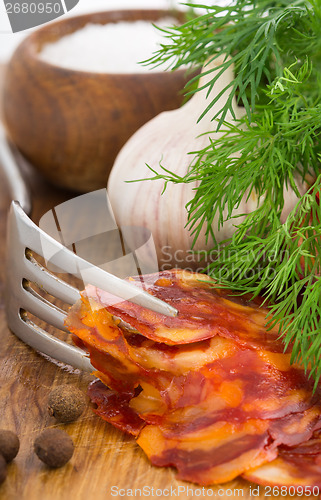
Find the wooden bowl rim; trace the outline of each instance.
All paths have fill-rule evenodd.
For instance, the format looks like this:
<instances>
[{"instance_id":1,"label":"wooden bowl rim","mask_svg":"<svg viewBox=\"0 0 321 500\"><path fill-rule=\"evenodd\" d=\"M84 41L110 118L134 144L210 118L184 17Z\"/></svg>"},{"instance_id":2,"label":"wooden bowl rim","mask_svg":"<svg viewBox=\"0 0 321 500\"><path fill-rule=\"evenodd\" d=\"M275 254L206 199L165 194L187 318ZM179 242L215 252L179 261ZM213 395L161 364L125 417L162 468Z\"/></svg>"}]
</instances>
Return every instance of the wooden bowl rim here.
<instances>
[{"instance_id":1,"label":"wooden bowl rim","mask_svg":"<svg viewBox=\"0 0 321 500\"><path fill-rule=\"evenodd\" d=\"M173 16L178 19L186 14L184 11L176 9L116 9L83 14L58 20L38 29L25 38L18 46L12 57L17 53L22 52L22 58L27 58L40 67L56 71L60 74L76 75L80 78L90 77L99 79L122 78L149 78L153 79L158 78L168 78L168 76L174 72L165 70L159 71L116 73L98 72L72 69L64 67L45 61L38 56L39 52L38 48L46 43L45 39L41 40L45 34L52 32L54 34L58 27L65 25L75 25L75 29L62 33L57 36L57 40L64 36L75 32L90 23L104 25L110 23L115 23L124 21L133 22L141 20L145 21L154 21L150 17L160 18ZM176 69L174 74L180 74L191 70L189 68ZM100 16L107 19L104 23L99 21ZM129 19L132 14L139 16L135 19ZM108 20L108 18L115 16L115 20Z\"/></svg>"}]
</instances>

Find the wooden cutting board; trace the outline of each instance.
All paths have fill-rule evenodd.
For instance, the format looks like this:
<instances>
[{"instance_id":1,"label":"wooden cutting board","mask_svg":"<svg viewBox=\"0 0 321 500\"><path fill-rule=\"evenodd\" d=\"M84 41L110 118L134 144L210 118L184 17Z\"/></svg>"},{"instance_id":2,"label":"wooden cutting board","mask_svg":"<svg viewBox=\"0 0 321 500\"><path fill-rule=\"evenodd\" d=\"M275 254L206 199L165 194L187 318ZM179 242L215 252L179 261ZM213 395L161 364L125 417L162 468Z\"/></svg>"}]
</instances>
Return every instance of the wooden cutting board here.
<instances>
[{"instance_id":1,"label":"wooden cutting board","mask_svg":"<svg viewBox=\"0 0 321 500\"><path fill-rule=\"evenodd\" d=\"M47 397L51 388L60 384L67 383L78 387L85 392L92 376L54 364L22 343L6 326L4 305L5 237L7 212L10 202L3 177L0 172L0 231L2 244L0 250L0 428L13 430L18 434L21 444L18 456L8 467L8 475L6 480L0 487L0 500L108 500L112 498L223 498L261 499L275 496L271 490L251 484L239 478L225 485L208 488L202 488L189 483L175 480L175 469L166 468L162 469L152 466L133 439L116 430L93 413L89 400L85 413L77 422L66 425L57 425L47 410ZM46 427L58 427L67 431L75 442L75 452L70 462L63 468L52 470L41 463L33 451L33 442L37 435ZM49 185L34 172L27 171L26 176L32 188L34 204L32 217L37 224L41 215L63 201L73 198L76 194L55 189ZM281 496L285 499L297 499L303 496Z\"/></svg>"}]
</instances>

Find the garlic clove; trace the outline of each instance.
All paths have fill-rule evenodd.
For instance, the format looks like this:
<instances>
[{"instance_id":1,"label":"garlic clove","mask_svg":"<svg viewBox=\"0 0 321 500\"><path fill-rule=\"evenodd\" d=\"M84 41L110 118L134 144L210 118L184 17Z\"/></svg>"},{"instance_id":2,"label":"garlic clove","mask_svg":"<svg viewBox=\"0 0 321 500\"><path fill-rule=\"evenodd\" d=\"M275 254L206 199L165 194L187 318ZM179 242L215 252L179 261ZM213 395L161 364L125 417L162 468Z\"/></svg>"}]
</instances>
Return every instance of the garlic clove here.
<instances>
[{"instance_id":1,"label":"garlic clove","mask_svg":"<svg viewBox=\"0 0 321 500\"><path fill-rule=\"evenodd\" d=\"M176 266L193 270L199 270L206 265L191 251L193 238L186 226L187 216L186 204L193 198L197 184L177 184L169 183L163 194L164 180L148 180L132 183L125 182L154 176L147 165L157 171L161 170L160 165L180 176L185 175L194 157L189 152L202 149L209 144L210 139L215 141L223 131L213 131L215 124L211 118L222 106L228 96L229 90L224 92L210 113L197 122L201 113L206 107L206 102L222 91L234 78L233 68L229 67L217 80L207 96L207 89L200 90L184 105L176 110L164 112L149 121L132 136L121 150L116 159L110 175L107 188L109 197L118 225L136 227L138 236L142 227L151 232L155 245L160 268L164 270ZM235 229L235 225L245 218L245 215L227 221L219 231L215 218L213 225L217 241L221 241L231 236ZM213 78L213 72L208 76L208 70L217 68L224 60L222 56L204 65L200 84L200 88ZM248 201L244 200L233 215L250 213L259 205L255 193ZM201 232L193 249L197 251L209 251L213 246L213 240L206 241L204 228ZM285 214L292 209L297 201L296 196L292 191L286 201ZM233 101L233 108L236 118L241 118L245 111ZM138 243L132 237L131 250L137 249ZM233 115L227 115L226 121L233 122ZM300 185L300 191L306 191L306 186Z\"/></svg>"}]
</instances>

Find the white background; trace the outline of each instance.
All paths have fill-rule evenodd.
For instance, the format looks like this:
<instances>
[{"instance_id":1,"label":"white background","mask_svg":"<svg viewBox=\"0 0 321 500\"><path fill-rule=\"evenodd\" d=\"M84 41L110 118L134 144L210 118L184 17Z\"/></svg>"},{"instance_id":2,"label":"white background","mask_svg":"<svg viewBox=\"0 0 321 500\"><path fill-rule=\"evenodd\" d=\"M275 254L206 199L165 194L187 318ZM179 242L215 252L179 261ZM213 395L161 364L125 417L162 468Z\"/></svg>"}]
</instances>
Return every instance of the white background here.
<instances>
[{"instance_id":1,"label":"white background","mask_svg":"<svg viewBox=\"0 0 321 500\"><path fill-rule=\"evenodd\" d=\"M183 5L184 1L174 0L79 0L78 5L63 17L72 16L90 12L126 8L162 8L177 7L184 8ZM7 15L5 9L3 0L0 0L0 64L8 61L15 48L32 30L27 30L20 33L12 33ZM214 3L223 3L218 1L210 0L186 0L186 3L197 3L210 5Z\"/></svg>"}]
</instances>

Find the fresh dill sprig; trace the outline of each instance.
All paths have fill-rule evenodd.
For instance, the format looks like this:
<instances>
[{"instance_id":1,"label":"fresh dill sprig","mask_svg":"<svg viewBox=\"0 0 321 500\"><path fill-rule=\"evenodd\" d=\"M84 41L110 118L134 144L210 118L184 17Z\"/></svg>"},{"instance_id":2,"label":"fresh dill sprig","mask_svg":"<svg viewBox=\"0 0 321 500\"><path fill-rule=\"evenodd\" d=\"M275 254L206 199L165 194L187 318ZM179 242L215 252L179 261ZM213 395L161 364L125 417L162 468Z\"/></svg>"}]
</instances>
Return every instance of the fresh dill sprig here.
<instances>
[{"instance_id":1,"label":"fresh dill sprig","mask_svg":"<svg viewBox=\"0 0 321 500\"><path fill-rule=\"evenodd\" d=\"M271 313L267 319L268 327L277 325L286 346L292 345L292 361L301 362L318 383L321 376L321 143L321 6L319 0L234 0L228 7L192 5L207 12L181 26L166 30L167 42L151 60L153 64L171 63L176 68L185 65L200 66L210 59L215 59L223 52L227 57L206 86L209 93L216 80L233 63L235 71L235 80L230 84L228 98L220 110L212 117L222 134L214 141L209 140L208 146L199 151L190 152L192 160L187 174L181 177L162 166L161 172L153 171L154 179L163 179L165 188L168 182L195 184L195 194L186 207L188 214L188 226L196 242L201 230L205 228L208 241L212 241L215 258L206 269L221 285L243 294L262 295L269 304ZM244 117L229 124L225 119L229 111L234 117L232 105L233 96L246 108ZM228 222L235 225L234 235L227 240L219 241L219 229ZM297 204L289 214L285 213L287 190L295 192ZM200 119L210 111L219 98L219 93L200 114ZM243 200L253 200L251 213L242 213Z\"/></svg>"},{"instance_id":2,"label":"fresh dill sprig","mask_svg":"<svg viewBox=\"0 0 321 500\"><path fill-rule=\"evenodd\" d=\"M280 219L284 204L284 187L293 189L299 199L301 195L297 186L300 178L317 176L321 166L318 154L320 147L317 138L321 132L321 94L312 107L306 108L306 100L302 92L311 73L311 64L307 59L296 72L293 67L283 69L284 73L264 90L269 101L267 105L258 107L252 118L251 125L246 116L232 123L223 122L222 135L214 141L209 140L209 144L203 150L191 153L194 158L186 175L182 177L169 173L157 173L154 178L163 178L166 182L181 183L198 183L194 198L187 205L189 227L196 240L201 230L205 224L207 238L211 237L216 244L215 233L239 208L243 200L253 198L259 203L268 206L267 214L275 214L276 219ZM263 210L253 204L254 211L250 216L257 220L258 230L268 233L271 228L265 224L261 225L260 218ZM239 218L243 213L238 213ZM241 224L239 231L243 228Z\"/></svg>"},{"instance_id":3,"label":"fresh dill sprig","mask_svg":"<svg viewBox=\"0 0 321 500\"><path fill-rule=\"evenodd\" d=\"M200 119L209 112L224 92L229 89L229 96L223 107L214 114L213 120L218 118L218 129L221 127L229 110L234 115L232 100L235 95L239 104L244 106L249 120L261 95L260 86L262 82L271 83L277 76L281 76L283 67L294 61L294 57L300 58L309 52L320 64L321 36L321 12L317 1L293 0L237 0L226 6L208 6L200 4L186 4L195 8L204 9L206 13L182 25L162 30L167 41L148 62L155 66L166 63L176 69L182 66L199 67L209 60L213 61L223 52L227 57L206 85L209 93L222 73L232 64L235 69L235 80L225 87L220 94L216 95L206 108L200 112ZM205 89L200 87L195 91Z\"/></svg>"},{"instance_id":4,"label":"fresh dill sprig","mask_svg":"<svg viewBox=\"0 0 321 500\"><path fill-rule=\"evenodd\" d=\"M277 325L286 348L291 342L292 348L292 362L301 362L318 383L321 375L321 324L320 320L321 310L321 206L319 202L321 191L321 175L319 175L312 187L302 196L283 224L273 215L268 212L268 204L261 205L260 214L254 212L247 217L243 227L237 226L237 230L226 247L217 252L217 259L210 264L210 274L217 279L223 286L255 296L262 295L270 305L269 328ZM252 230L252 224L266 224L261 235Z\"/></svg>"}]
</instances>

